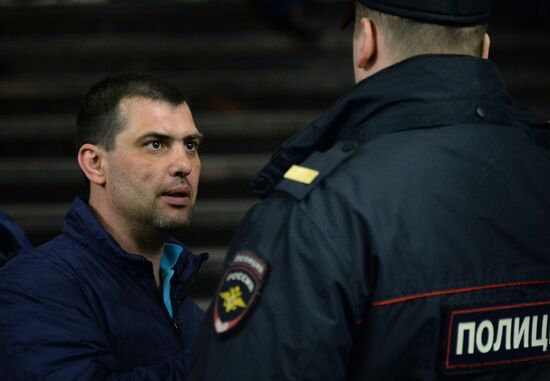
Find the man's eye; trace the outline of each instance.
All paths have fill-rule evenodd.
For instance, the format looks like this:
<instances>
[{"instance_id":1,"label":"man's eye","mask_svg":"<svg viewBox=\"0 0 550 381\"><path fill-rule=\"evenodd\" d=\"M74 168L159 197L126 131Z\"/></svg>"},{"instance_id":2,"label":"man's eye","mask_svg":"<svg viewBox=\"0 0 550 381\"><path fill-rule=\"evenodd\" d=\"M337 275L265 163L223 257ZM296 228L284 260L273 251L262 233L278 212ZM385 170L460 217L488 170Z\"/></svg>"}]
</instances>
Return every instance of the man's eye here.
<instances>
[{"instance_id":1,"label":"man's eye","mask_svg":"<svg viewBox=\"0 0 550 381\"><path fill-rule=\"evenodd\" d=\"M146 147L148 147L154 150L160 150L163 146L163 144L159 141L151 141L146 144Z\"/></svg>"},{"instance_id":2,"label":"man's eye","mask_svg":"<svg viewBox=\"0 0 550 381\"><path fill-rule=\"evenodd\" d=\"M198 142L195 141L185 142L186 149L189 151L197 151L198 149Z\"/></svg>"}]
</instances>

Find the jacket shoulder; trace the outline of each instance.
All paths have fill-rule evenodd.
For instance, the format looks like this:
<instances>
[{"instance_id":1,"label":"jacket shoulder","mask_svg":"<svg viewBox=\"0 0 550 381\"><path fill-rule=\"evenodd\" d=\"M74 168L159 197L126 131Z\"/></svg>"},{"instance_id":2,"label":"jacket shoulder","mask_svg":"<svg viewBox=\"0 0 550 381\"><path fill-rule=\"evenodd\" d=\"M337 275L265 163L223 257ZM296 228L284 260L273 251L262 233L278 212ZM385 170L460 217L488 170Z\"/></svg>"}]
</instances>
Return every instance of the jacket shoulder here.
<instances>
[{"instance_id":1,"label":"jacket shoulder","mask_svg":"<svg viewBox=\"0 0 550 381\"><path fill-rule=\"evenodd\" d=\"M343 141L335 143L329 150L321 152L315 152L306 159L299 165L293 165L287 170L282 179L275 188L275 192L286 194L298 200L301 200L333 173L345 162L353 156L358 146L357 142L349 141Z\"/></svg>"},{"instance_id":2,"label":"jacket shoulder","mask_svg":"<svg viewBox=\"0 0 550 381\"><path fill-rule=\"evenodd\" d=\"M41 293L46 292L48 287L60 283L72 282L75 277L75 273L74 269L80 264L77 253L78 251L76 245L65 237L60 236L39 247L22 251L4 266L0 270L0 288L8 287L12 289L15 288L23 290L35 290Z\"/></svg>"}]
</instances>

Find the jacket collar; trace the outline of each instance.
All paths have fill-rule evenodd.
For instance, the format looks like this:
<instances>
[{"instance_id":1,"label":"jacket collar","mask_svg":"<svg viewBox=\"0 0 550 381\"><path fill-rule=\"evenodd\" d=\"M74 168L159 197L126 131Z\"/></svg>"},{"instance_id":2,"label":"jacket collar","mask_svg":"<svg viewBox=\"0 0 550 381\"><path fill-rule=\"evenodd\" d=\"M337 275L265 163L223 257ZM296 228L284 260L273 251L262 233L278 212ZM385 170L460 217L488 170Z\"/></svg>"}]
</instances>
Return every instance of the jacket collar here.
<instances>
[{"instance_id":1,"label":"jacket collar","mask_svg":"<svg viewBox=\"0 0 550 381\"><path fill-rule=\"evenodd\" d=\"M383 134L420 128L436 127L453 124L479 123L481 111L485 123L490 123L523 126L519 121L535 124L539 122L518 109L510 97L500 74L491 61L468 56L448 55L419 55L391 66L362 81L341 97L317 120L283 144L251 184L252 189L261 197L265 197L292 164L300 163L314 152L327 150L337 141L348 140L365 143Z\"/></svg>"},{"instance_id":2,"label":"jacket collar","mask_svg":"<svg viewBox=\"0 0 550 381\"><path fill-rule=\"evenodd\" d=\"M110 262L127 268L136 270L147 262L143 256L126 252L103 227L85 201L78 197L73 202L71 207L66 217L62 230L64 234L79 242L90 249L95 255L100 255ZM166 242L181 246L183 250L174 267L176 277L185 283L189 278L194 277L209 255L206 253L195 255L186 247L172 237Z\"/></svg>"}]
</instances>

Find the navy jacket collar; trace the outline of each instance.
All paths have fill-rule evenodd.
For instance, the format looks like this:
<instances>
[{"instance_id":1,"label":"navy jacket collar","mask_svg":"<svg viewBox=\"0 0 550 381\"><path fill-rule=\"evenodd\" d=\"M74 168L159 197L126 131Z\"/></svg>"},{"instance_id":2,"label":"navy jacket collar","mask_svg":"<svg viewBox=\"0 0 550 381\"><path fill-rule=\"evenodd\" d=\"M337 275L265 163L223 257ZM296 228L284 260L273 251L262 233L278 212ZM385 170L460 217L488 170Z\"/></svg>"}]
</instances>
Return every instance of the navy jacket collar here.
<instances>
[{"instance_id":1,"label":"navy jacket collar","mask_svg":"<svg viewBox=\"0 0 550 381\"><path fill-rule=\"evenodd\" d=\"M434 127L453 124L480 123L479 108L483 108L484 122L520 126L519 120L528 123L539 123L517 108L507 91L502 77L491 61L468 56L446 55L421 55L403 61L387 68L362 81L336 101L334 105L317 120L283 144L256 178L251 183L252 189L261 197L266 196L292 164L299 163L316 151L324 151L332 147L336 141L349 140L364 143L386 133L412 129Z\"/></svg>"},{"instance_id":2,"label":"navy jacket collar","mask_svg":"<svg viewBox=\"0 0 550 381\"><path fill-rule=\"evenodd\" d=\"M134 269L147 263L144 257L139 255L126 252L108 233L103 227L85 201L77 197L74 201L65 219L62 231L64 234L86 246L96 255L100 255L109 261L115 264L121 265L129 269ZM183 251L174 267L176 277L181 281L186 283L194 277L208 256L206 253L195 255L186 247L174 238L170 238L168 242L176 244L183 247Z\"/></svg>"}]
</instances>

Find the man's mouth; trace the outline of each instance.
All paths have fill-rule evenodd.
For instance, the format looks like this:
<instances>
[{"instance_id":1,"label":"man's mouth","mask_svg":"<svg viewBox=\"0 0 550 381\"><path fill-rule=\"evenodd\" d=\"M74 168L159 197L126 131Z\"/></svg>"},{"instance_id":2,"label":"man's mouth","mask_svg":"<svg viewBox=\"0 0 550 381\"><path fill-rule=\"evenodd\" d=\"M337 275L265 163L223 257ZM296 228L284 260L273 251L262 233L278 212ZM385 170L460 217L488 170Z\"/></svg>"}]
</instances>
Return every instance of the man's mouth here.
<instances>
[{"instance_id":1,"label":"man's mouth","mask_svg":"<svg viewBox=\"0 0 550 381\"><path fill-rule=\"evenodd\" d=\"M190 188L186 185L182 185L171 189L161 194L161 198L167 203L172 206L184 207L189 205L191 202L190 192Z\"/></svg>"}]
</instances>

